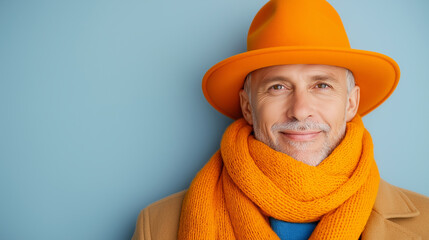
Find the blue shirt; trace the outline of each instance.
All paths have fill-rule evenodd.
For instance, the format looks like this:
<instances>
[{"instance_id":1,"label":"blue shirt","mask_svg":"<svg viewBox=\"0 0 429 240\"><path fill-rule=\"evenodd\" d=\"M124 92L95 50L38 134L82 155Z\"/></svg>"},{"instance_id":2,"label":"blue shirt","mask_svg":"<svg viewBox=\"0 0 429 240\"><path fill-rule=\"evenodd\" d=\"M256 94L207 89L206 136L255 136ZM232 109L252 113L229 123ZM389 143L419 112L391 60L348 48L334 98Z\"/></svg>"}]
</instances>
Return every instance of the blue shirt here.
<instances>
[{"instance_id":1,"label":"blue shirt","mask_svg":"<svg viewBox=\"0 0 429 240\"><path fill-rule=\"evenodd\" d=\"M269 218L270 223L271 227L276 234L278 235L281 240L308 240L318 223L319 222L303 223L292 223L279 220L273 218Z\"/></svg>"}]
</instances>

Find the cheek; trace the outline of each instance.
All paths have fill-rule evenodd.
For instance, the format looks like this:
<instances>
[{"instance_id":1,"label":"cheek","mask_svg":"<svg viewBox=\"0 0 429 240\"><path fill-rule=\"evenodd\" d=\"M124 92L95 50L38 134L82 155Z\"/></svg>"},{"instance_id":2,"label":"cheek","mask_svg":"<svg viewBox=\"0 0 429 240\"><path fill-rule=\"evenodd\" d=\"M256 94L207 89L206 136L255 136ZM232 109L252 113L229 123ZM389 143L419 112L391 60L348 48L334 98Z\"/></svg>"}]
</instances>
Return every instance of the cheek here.
<instances>
[{"instance_id":1,"label":"cheek","mask_svg":"<svg viewBox=\"0 0 429 240\"><path fill-rule=\"evenodd\" d=\"M282 116L285 116L286 109L284 108L285 104L280 100L282 99L265 99L258 102L260 103L256 106L256 110L257 118L260 119L260 123L264 124L264 125L268 124L271 125L276 122L282 119Z\"/></svg>"},{"instance_id":2,"label":"cheek","mask_svg":"<svg viewBox=\"0 0 429 240\"><path fill-rule=\"evenodd\" d=\"M257 106L255 106L254 118L256 126L257 126L259 131L264 135L269 138L273 138L271 131L271 127L278 122L284 121L285 112L284 105L279 101L274 101L271 99L266 99L259 101Z\"/></svg>"},{"instance_id":3,"label":"cheek","mask_svg":"<svg viewBox=\"0 0 429 240\"><path fill-rule=\"evenodd\" d=\"M329 102L319 102L318 105L319 112L324 115L331 120L338 119L338 116L342 116L342 118L344 117L345 109L346 106L344 104L340 103L337 101L333 101Z\"/></svg>"},{"instance_id":4,"label":"cheek","mask_svg":"<svg viewBox=\"0 0 429 240\"><path fill-rule=\"evenodd\" d=\"M346 102L340 98L335 98L337 99L332 99L329 101L319 101L318 106L318 111L324 122L331 126L331 130L332 132L338 134L342 129L344 124L346 111Z\"/></svg>"}]
</instances>

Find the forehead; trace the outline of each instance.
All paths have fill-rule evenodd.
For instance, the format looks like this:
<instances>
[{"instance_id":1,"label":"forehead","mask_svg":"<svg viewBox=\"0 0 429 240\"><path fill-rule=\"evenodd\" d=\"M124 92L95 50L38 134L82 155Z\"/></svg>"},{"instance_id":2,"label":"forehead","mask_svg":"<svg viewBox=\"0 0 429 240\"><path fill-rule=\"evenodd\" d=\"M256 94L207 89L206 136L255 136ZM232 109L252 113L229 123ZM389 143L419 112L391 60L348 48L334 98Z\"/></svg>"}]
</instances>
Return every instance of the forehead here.
<instances>
[{"instance_id":1,"label":"forehead","mask_svg":"<svg viewBox=\"0 0 429 240\"><path fill-rule=\"evenodd\" d=\"M294 77L294 75L307 76L324 75L331 78L338 79L345 78L345 74L347 69L341 67L329 65L305 64L291 64L287 65L281 65L271 66L259 69L252 72L252 78L259 79L277 76Z\"/></svg>"}]
</instances>

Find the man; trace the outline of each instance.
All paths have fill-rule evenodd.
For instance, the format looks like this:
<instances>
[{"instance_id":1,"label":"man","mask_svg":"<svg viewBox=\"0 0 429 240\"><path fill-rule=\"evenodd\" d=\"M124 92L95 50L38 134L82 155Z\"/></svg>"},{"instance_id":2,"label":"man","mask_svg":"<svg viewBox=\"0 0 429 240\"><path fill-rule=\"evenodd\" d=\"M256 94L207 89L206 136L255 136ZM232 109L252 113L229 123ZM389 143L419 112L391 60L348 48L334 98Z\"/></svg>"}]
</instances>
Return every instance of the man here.
<instances>
[{"instance_id":1,"label":"man","mask_svg":"<svg viewBox=\"0 0 429 240\"><path fill-rule=\"evenodd\" d=\"M142 211L138 219L133 239L429 239L429 198L391 185L381 179L374 159L371 136L364 127L361 118L378 106L393 92L399 80L399 67L394 60L382 54L360 50L351 49L342 22L335 10L324 0L272 0L263 7L255 17L250 27L248 37L248 51L231 57L213 66L205 75L203 81L203 91L208 101L220 112L237 120L229 126L223 135L220 148L197 175L188 190L168 197L153 204Z\"/></svg>"}]
</instances>

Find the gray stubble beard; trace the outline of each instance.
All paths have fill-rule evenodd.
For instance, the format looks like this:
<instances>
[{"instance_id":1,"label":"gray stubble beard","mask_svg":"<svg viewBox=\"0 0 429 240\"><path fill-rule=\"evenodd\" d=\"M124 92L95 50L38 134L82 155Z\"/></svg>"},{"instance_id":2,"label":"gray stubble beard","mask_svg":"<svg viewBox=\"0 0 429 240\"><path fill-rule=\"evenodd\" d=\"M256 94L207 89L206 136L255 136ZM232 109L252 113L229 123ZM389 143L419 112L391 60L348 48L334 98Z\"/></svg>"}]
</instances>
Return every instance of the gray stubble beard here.
<instances>
[{"instance_id":1,"label":"gray stubble beard","mask_svg":"<svg viewBox=\"0 0 429 240\"><path fill-rule=\"evenodd\" d=\"M300 129L305 130L309 129L308 125L313 126L318 126L318 129L322 130L326 137L322 147L318 153L314 153L312 159L304 159L303 154L300 153L300 150L304 151L313 141L305 142L302 143L293 141L288 141L289 145L296 148L298 150L297 153L288 152L277 142L279 141L274 142L270 139L265 137L260 130L259 126L257 125L257 121L255 121L253 126L255 138L260 141L267 145L271 148L279 152L281 152L299 161L311 166L316 166L318 165L331 154L333 150L337 147L345 136L346 128L346 116L344 116L343 126L338 135L330 144L328 134L331 130L332 131L330 127L325 124L317 123L302 123L298 122L294 123L286 123L290 128L288 129L299 130L300 126L308 126ZM256 116L252 116L254 120L256 120ZM274 124L272 128L276 128ZM290 127L291 125L295 125L294 127Z\"/></svg>"}]
</instances>

